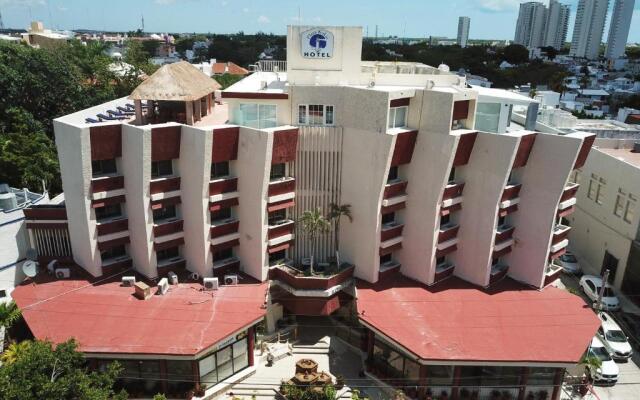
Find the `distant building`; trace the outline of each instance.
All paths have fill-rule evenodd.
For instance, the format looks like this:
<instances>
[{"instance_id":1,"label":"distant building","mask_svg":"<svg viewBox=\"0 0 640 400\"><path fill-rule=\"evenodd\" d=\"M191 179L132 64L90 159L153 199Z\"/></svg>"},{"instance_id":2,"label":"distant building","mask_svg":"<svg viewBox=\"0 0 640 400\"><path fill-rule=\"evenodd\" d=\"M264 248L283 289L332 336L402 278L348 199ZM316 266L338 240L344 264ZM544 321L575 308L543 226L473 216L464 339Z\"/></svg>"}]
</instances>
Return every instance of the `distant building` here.
<instances>
[{"instance_id":1,"label":"distant building","mask_svg":"<svg viewBox=\"0 0 640 400\"><path fill-rule=\"evenodd\" d=\"M212 66L212 74L215 75L229 74L234 75L240 75L245 76L249 74L248 70L232 62L216 62L213 59Z\"/></svg>"},{"instance_id":2,"label":"distant building","mask_svg":"<svg viewBox=\"0 0 640 400\"><path fill-rule=\"evenodd\" d=\"M49 29L45 29L43 23L38 21L33 21L27 32L22 34L23 41L29 45L36 48L47 48L52 49L64 44L72 38L68 35L61 33L54 32Z\"/></svg>"},{"instance_id":3,"label":"distant building","mask_svg":"<svg viewBox=\"0 0 640 400\"><path fill-rule=\"evenodd\" d=\"M529 48L536 48L542 46L545 38L545 30L547 10L543 3L536 2L521 3L516 28L514 42Z\"/></svg>"},{"instance_id":4,"label":"distant building","mask_svg":"<svg viewBox=\"0 0 640 400\"><path fill-rule=\"evenodd\" d=\"M460 16L458 26L457 43L463 48L467 46L469 36L470 24L470 18L468 17Z\"/></svg>"},{"instance_id":5,"label":"distant building","mask_svg":"<svg viewBox=\"0 0 640 400\"><path fill-rule=\"evenodd\" d=\"M624 54L630 28L631 21L634 9L635 0L616 0L615 3L609 29L608 40L605 55L607 59L611 60L621 58Z\"/></svg>"},{"instance_id":6,"label":"distant building","mask_svg":"<svg viewBox=\"0 0 640 400\"><path fill-rule=\"evenodd\" d=\"M580 0L578 6L570 51L570 55L575 57L591 59L597 59L598 57L606 19L609 0Z\"/></svg>"},{"instance_id":7,"label":"distant building","mask_svg":"<svg viewBox=\"0 0 640 400\"><path fill-rule=\"evenodd\" d=\"M570 11L570 6L560 3L556 0L550 0L549 7L547 13L544 42L544 46L548 47L552 47L558 50L562 48L566 40L568 30L568 26Z\"/></svg>"}]
</instances>

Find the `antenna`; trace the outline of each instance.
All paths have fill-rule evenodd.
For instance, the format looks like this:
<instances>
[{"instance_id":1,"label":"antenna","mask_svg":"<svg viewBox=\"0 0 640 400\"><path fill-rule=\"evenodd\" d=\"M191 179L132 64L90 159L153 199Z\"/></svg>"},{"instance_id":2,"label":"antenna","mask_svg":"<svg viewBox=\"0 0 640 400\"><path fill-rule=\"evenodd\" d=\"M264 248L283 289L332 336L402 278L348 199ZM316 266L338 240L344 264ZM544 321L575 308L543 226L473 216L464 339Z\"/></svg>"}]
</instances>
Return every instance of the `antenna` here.
<instances>
[{"instance_id":1,"label":"antenna","mask_svg":"<svg viewBox=\"0 0 640 400\"><path fill-rule=\"evenodd\" d=\"M0 11L0 30L4 30L5 28L2 18L2 14Z\"/></svg>"},{"instance_id":2,"label":"antenna","mask_svg":"<svg viewBox=\"0 0 640 400\"><path fill-rule=\"evenodd\" d=\"M301 13L301 8L302 7L298 6L298 24L300 25L302 24Z\"/></svg>"},{"instance_id":3,"label":"antenna","mask_svg":"<svg viewBox=\"0 0 640 400\"><path fill-rule=\"evenodd\" d=\"M144 17L142 13L141 16L141 20L142 32L146 31L145 30Z\"/></svg>"}]
</instances>

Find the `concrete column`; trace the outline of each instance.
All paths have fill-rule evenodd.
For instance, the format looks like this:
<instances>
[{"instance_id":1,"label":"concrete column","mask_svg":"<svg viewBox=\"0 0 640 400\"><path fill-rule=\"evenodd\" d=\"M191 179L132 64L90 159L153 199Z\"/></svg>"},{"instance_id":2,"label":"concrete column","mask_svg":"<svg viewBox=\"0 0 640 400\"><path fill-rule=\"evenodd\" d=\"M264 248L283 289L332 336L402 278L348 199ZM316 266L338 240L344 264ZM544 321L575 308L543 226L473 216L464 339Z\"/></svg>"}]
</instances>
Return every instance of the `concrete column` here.
<instances>
[{"instance_id":1,"label":"concrete column","mask_svg":"<svg viewBox=\"0 0 640 400\"><path fill-rule=\"evenodd\" d=\"M255 326L253 326L248 329L248 351L248 365L250 366L254 366L254 358L255 336Z\"/></svg>"},{"instance_id":2,"label":"concrete column","mask_svg":"<svg viewBox=\"0 0 640 400\"><path fill-rule=\"evenodd\" d=\"M551 397L551 400L559 400L560 398L561 388L565 373L565 369L563 368L558 368L556 371L554 381L554 386L553 393Z\"/></svg>"},{"instance_id":3,"label":"concrete column","mask_svg":"<svg viewBox=\"0 0 640 400\"><path fill-rule=\"evenodd\" d=\"M193 125L194 123L193 103L191 101L187 101L186 103L185 101L186 115L186 124L189 125Z\"/></svg>"},{"instance_id":4,"label":"concrete column","mask_svg":"<svg viewBox=\"0 0 640 400\"><path fill-rule=\"evenodd\" d=\"M212 113L211 112L212 106L212 94L208 94L206 97L207 113L208 114Z\"/></svg>"},{"instance_id":5,"label":"concrete column","mask_svg":"<svg viewBox=\"0 0 640 400\"><path fill-rule=\"evenodd\" d=\"M200 121L202 116L202 111L200 103L200 99L193 101L194 113L194 117L195 121Z\"/></svg>"},{"instance_id":6,"label":"concrete column","mask_svg":"<svg viewBox=\"0 0 640 400\"><path fill-rule=\"evenodd\" d=\"M421 399L426 398L427 385L428 381L427 379L428 377L427 367L428 366L420 364L419 377L418 399L419 398Z\"/></svg>"},{"instance_id":7,"label":"concrete column","mask_svg":"<svg viewBox=\"0 0 640 400\"><path fill-rule=\"evenodd\" d=\"M457 400L459 397L460 375L461 377L461 367L459 366L455 366L454 368L452 388L451 399L453 400Z\"/></svg>"},{"instance_id":8,"label":"concrete column","mask_svg":"<svg viewBox=\"0 0 640 400\"><path fill-rule=\"evenodd\" d=\"M140 125L144 123L143 121L142 108L142 104L141 100L134 100L134 104L136 121L137 124Z\"/></svg>"},{"instance_id":9,"label":"concrete column","mask_svg":"<svg viewBox=\"0 0 640 400\"><path fill-rule=\"evenodd\" d=\"M532 103L528 106L527 111L527 113L525 123L525 127L524 125L525 130L534 131L535 131L537 119L537 115L539 107L539 103Z\"/></svg>"}]
</instances>

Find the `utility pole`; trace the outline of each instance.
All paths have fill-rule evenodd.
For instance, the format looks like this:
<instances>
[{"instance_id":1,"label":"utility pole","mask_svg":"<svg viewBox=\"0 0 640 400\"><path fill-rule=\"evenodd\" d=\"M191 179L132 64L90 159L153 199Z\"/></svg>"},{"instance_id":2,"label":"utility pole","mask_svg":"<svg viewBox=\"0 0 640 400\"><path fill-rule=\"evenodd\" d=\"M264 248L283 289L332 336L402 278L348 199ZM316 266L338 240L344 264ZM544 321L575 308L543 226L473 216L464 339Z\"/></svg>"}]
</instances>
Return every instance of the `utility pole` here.
<instances>
[{"instance_id":1,"label":"utility pole","mask_svg":"<svg viewBox=\"0 0 640 400\"><path fill-rule=\"evenodd\" d=\"M607 282L608 282L609 273L610 273L609 269L606 269L602 277L602 285L599 291L597 300L596 301L594 305L594 308L598 311L602 311L602 300Z\"/></svg>"}]
</instances>

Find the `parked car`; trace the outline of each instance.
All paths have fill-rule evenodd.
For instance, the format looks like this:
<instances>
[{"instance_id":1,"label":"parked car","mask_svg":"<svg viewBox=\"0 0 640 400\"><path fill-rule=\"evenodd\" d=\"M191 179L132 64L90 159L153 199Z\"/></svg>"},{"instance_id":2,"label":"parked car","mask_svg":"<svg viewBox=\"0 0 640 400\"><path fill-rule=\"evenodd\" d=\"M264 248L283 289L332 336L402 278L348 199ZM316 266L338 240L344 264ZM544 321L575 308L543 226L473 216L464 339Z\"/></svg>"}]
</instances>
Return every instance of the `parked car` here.
<instances>
[{"instance_id":1,"label":"parked car","mask_svg":"<svg viewBox=\"0 0 640 400\"><path fill-rule=\"evenodd\" d=\"M574 275L578 275L581 273L581 269L578 263L577 259L573 253L567 251L566 253L558 258L558 262L561 267L565 273L569 273Z\"/></svg>"},{"instance_id":2,"label":"parked car","mask_svg":"<svg viewBox=\"0 0 640 400\"><path fill-rule=\"evenodd\" d=\"M598 298L599 292L603 283L601 277L592 275L585 275L580 278L579 284L580 288L591 301L595 302ZM620 303L618 297L616 296L612 286L608 283L606 283L604 290L602 301L602 306L604 310L611 311L615 311L620 309Z\"/></svg>"},{"instance_id":3,"label":"parked car","mask_svg":"<svg viewBox=\"0 0 640 400\"><path fill-rule=\"evenodd\" d=\"M634 346L636 350L640 351L640 315L636 314L626 313L617 313L617 318L621 325L624 330L630 338L630 341L633 347Z\"/></svg>"},{"instance_id":4,"label":"parked car","mask_svg":"<svg viewBox=\"0 0 640 400\"><path fill-rule=\"evenodd\" d=\"M601 366L594 371L588 369L595 383L615 385L618 379L619 371L618 365L614 362L605 346L597 336L592 339L591 345L588 351L588 355L598 358L601 362Z\"/></svg>"},{"instance_id":5,"label":"parked car","mask_svg":"<svg viewBox=\"0 0 640 400\"><path fill-rule=\"evenodd\" d=\"M628 360L632 355L633 351L626 335L612 317L608 313L601 312L598 315L602 322L601 326L596 334L601 340L611 355L614 360Z\"/></svg>"}]
</instances>

